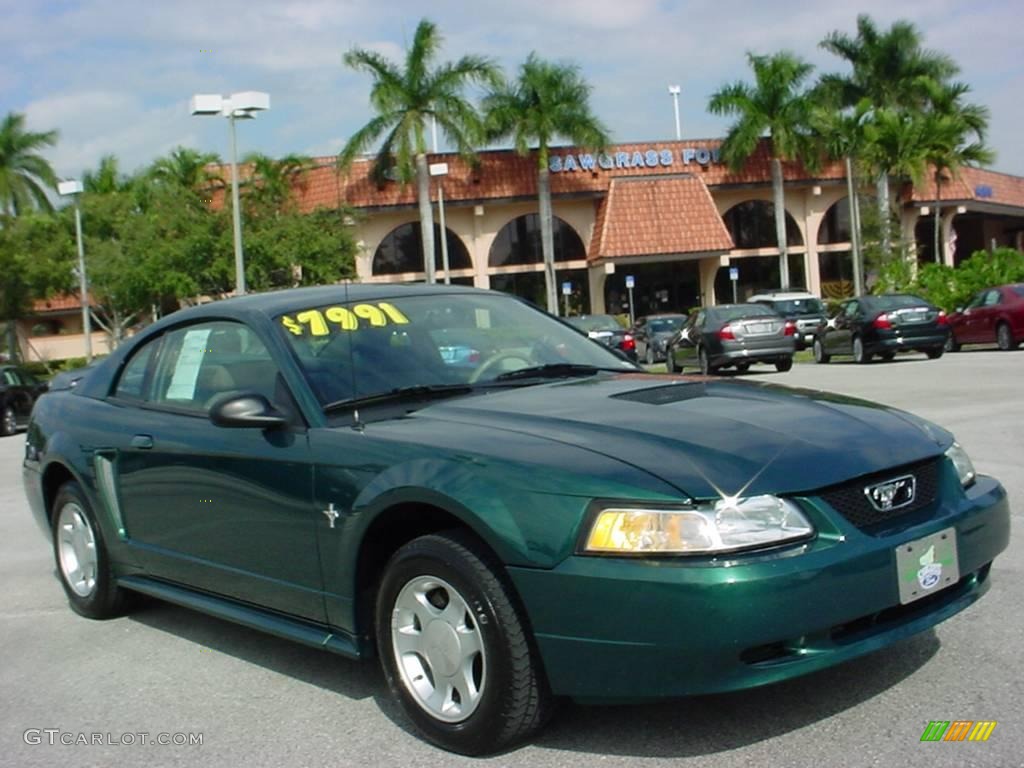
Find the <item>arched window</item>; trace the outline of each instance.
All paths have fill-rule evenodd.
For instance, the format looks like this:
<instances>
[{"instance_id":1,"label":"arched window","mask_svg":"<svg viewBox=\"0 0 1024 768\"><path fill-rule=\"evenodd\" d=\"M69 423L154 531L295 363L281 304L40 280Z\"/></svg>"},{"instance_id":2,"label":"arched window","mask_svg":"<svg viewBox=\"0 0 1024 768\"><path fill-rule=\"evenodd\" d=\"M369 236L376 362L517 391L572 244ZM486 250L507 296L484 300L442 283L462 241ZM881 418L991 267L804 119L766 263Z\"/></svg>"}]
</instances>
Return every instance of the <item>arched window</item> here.
<instances>
[{"instance_id":1,"label":"arched window","mask_svg":"<svg viewBox=\"0 0 1024 768\"><path fill-rule=\"evenodd\" d=\"M850 242L851 236L850 214L848 201L848 197L843 197L829 208L824 217L818 231L817 243L821 245Z\"/></svg>"},{"instance_id":2,"label":"arched window","mask_svg":"<svg viewBox=\"0 0 1024 768\"><path fill-rule=\"evenodd\" d=\"M770 248L777 247L774 216L774 207L771 202L760 200L748 200L732 207L722 217L737 249ZM786 217L787 246L801 246L803 242L798 226L788 211Z\"/></svg>"},{"instance_id":3,"label":"arched window","mask_svg":"<svg viewBox=\"0 0 1024 768\"><path fill-rule=\"evenodd\" d=\"M421 230L419 222L409 222L395 228L382 240L375 253L372 266L372 275L385 275L407 273L424 273ZM472 265L468 252L460 237L451 230L446 229L450 270L470 269ZM435 265L437 270L442 270L441 231L439 224L434 223Z\"/></svg>"},{"instance_id":4,"label":"arched window","mask_svg":"<svg viewBox=\"0 0 1024 768\"><path fill-rule=\"evenodd\" d=\"M510 221L500 230L491 247L489 255L489 267L497 267L541 263L543 260L539 214L526 214ZM560 218L553 216L553 236L555 261L581 260L586 258L586 250L580 237L572 227Z\"/></svg>"}]
</instances>

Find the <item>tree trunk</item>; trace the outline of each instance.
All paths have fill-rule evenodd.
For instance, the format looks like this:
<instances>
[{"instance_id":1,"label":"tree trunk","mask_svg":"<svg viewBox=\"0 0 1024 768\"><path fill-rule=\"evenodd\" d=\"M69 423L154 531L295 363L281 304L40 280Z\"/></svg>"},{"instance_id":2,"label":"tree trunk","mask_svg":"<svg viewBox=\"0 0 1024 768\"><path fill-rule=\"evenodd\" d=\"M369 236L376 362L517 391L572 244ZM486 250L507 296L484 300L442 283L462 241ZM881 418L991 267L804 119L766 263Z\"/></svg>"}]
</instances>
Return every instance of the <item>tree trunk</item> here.
<instances>
[{"instance_id":1,"label":"tree trunk","mask_svg":"<svg viewBox=\"0 0 1024 768\"><path fill-rule=\"evenodd\" d=\"M422 245L423 249L424 269L427 284L436 283L433 214L429 190L430 178L425 153L418 153L416 158L417 183Z\"/></svg>"},{"instance_id":2,"label":"tree trunk","mask_svg":"<svg viewBox=\"0 0 1024 768\"><path fill-rule=\"evenodd\" d=\"M882 172L879 177L877 183L878 203L882 236L882 246L883 252L886 256L891 252L891 233L889 189L889 177L887 172Z\"/></svg>"},{"instance_id":3,"label":"tree trunk","mask_svg":"<svg viewBox=\"0 0 1024 768\"><path fill-rule=\"evenodd\" d=\"M944 248L941 247L942 243L941 230L941 174L936 170L935 178L936 196L934 216L934 259L936 263L944 264Z\"/></svg>"},{"instance_id":4,"label":"tree trunk","mask_svg":"<svg viewBox=\"0 0 1024 768\"><path fill-rule=\"evenodd\" d=\"M784 290L788 290L790 286L790 279L788 257L788 247L785 212L783 178L781 162L778 157L773 157L771 161L771 169L773 202L777 242L780 256L780 274L781 286Z\"/></svg>"},{"instance_id":5,"label":"tree trunk","mask_svg":"<svg viewBox=\"0 0 1024 768\"><path fill-rule=\"evenodd\" d=\"M541 229L542 252L544 267L547 310L550 314L558 316L558 308L553 239L553 219L550 186L550 173L546 164L539 168L538 176L539 213Z\"/></svg>"},{"instance_id":6,"label":"tree trunk","mask_svg":"<svg viewBox=\"0 0 1024 768\"><path fill-rule=\"evenodd\" d=\"M852 158L847 156L845 160L848 194L848 202L851 233L852 260L855 296L861 296L864 291L863 266L860 245L860 224L857 209L856 192L857 188L854 177Z\"/></svg>"}]
</instances>

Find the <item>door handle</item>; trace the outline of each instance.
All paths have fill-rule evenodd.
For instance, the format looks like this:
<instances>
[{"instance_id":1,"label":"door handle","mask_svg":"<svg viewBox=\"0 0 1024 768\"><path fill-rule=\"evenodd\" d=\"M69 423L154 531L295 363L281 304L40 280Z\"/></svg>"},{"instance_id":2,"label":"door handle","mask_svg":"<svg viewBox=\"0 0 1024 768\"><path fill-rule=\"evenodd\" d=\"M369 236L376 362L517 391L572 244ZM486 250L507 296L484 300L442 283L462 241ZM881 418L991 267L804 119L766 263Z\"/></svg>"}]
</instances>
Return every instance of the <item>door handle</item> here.
<instances>
[{"instance_id":1,"label":"door handle","mask_svg":"<svg viewBox=\"0 0 1024 768\"><path fill-rule=\"evenodd\" d=\"M132 448L145 449L151 449L154 445L154 441L151 435L136 435L131 438L130 444Z\"/></svg>"}]
</instances>

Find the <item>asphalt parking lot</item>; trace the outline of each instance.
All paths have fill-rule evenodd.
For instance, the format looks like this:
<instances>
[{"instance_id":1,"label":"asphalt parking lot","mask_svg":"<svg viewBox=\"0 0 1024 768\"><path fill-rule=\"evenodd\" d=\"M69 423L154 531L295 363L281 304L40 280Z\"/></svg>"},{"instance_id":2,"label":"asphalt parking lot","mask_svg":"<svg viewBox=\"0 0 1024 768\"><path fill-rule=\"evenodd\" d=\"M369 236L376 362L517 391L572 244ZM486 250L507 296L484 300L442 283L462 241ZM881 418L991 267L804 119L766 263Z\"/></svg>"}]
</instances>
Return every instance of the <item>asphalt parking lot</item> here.
<instances>
[{"instance_id":1,"label":"asphalt parking lot","mask_svg":"<svg viewBox=\"0 0 1024 768\"><path fill-rule=\"evenodd\" d=\"M1024 766L1024 629L1021 518L1024 501L1024 350L1013 353L971 350L928 362L922 355L887 364L800 364L784 375L762 366L746 378L847 393L915 411L954 431L980 471L998 476L1009 490L1016 532L1009 548L995 563L990 594L980 603L935 629L874 655L794 681L747 692L631 707L590 708L567 704L534 744L493 758L473 760L450 755L421 742L408 731L375 665L355 663L165 604L152 603L134 615L103 623L79 618L70 611L55 576L49 546L31 518L19 483L23 435L0 439L0 723L0 753L10 766L212 766L487 765L518 766L754 766ZM56 729L65 734L139 734L202 734L202 745L109 744L48 745L46 733L26 739L28 729ZM920 743L929 720L998 720L987 743Z\"/></svg>"}]
</instances>

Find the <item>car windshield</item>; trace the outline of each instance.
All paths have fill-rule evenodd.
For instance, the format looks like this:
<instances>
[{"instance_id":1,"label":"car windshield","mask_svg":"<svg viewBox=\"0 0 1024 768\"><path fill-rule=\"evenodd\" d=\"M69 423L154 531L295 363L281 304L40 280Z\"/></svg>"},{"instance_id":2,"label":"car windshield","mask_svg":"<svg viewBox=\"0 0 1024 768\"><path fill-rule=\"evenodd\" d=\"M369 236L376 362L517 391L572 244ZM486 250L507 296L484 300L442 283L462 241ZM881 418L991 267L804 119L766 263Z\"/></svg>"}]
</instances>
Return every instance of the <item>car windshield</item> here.
<instances>
[{"instance_id":1,"label":"car windshield","mask_svg":"<svg viewBox=\"0 0 1024 768\"><path fill-rule=\"evenodd\" d=\"M708 319L714 322L727 322L747 317L752 317L765 316L776 317L777 313L772 309L760 304L749 304L745 305L727 305L710 308L707 311Z\"/></svg>"},{"instance_id":2,"label":"car windshield","mask_svg":"<svg viewBox=\"0 0 1024 768\"><path fill-rule=\"evenodd\" d=\"M1010 286L1012 291L1017 295L1024 298L1024 284L1020 284L1018 285L1014 285Z\"/></svg>"},{"instance_id":3,"label":"car windshield","mask_svg":"<svg viewBox=\"0 0 1024 768\"><path fill-rule=\"evenodd\" d=\"M677 317L661 318L651 319L648 323L648 327L652 333L669 333L677 331L682 325L686 318L682 315Z\"/></svg>"},{"instance_id":4,"label":"car windshield","mask_svg":"<svg viewBox=\"0 0 1024 768\"><path fill-rule=\"evenodd\" d=\"M773 301L773 305L776 311L783 315L802 315L825 314L825 308L821 300L813 297L807 298L780 300Z\"/></svg>"},{"instance_id":5,"label":"car windshield","mask_svg":"<svg viewBox=\"0 0 1024 768\"><path fill-rule=\"evenodd\" d=\"M624 329L612 315L585 315L584 316L570 317L565 319L573 326L585 332L598 331L620 331Z\"/></svg>"},{"instance_id":6,"label":"car windshield","mask_svg":"<svg viewBox=\"0 0 1024 768\"><path fill-rule=\"evenodd\" d=\"M415 388L441 388L452 385L486 385L513 371L525 372L513 380L520 384L531 382L524 369L537 367L539 376L594 374L595 369L636 370L636 366L514 297L489 293L444 293L359 302L341 302L329 306L301 307L276 319L296 355L306 379L323 405Z\"/></svg>"}]
</instances>

